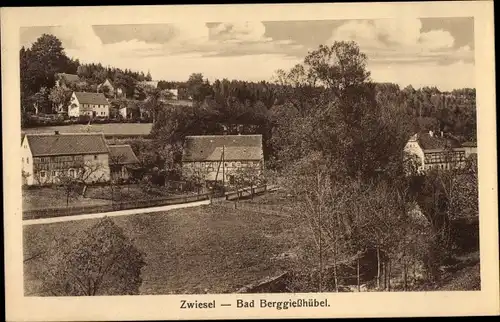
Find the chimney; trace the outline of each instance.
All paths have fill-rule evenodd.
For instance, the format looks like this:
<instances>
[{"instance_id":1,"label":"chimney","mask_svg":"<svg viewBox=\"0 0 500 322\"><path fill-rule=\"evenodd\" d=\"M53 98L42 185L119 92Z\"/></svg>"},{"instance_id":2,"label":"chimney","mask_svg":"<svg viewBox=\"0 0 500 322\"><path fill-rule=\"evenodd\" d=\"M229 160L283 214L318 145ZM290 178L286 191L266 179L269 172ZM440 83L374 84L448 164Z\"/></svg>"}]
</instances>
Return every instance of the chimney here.
<instances>
[{"instance_id":1,"label":"chimney","mask_svg":"<svg viewBox=\"0 0 500 322\"><path fill-rule=\"evenodd\" d=\"M59 131L57 129L55 132L55 135L59 135Z\"/></svg>"},{"instance_id":2,"label":"chimney","mask_svg":"<svg viewBox=\"0 0 500 322\"><path fill-rule=\"evenodd\" d=\"M429 136L432 137L433 137L433 133L434 134L432 130L429 131Z\"/></svg>"},{"instance_id":3,"label":"chimney","mask_svg":"<svg viewBox=\"0 0 500 322\"><path fill-rule=\"evenodd\" d=\"M440 135L441 133L441 138L445 137L444 136L444 132L442 130L441 132Z\"/></svg>"}]
</instances>

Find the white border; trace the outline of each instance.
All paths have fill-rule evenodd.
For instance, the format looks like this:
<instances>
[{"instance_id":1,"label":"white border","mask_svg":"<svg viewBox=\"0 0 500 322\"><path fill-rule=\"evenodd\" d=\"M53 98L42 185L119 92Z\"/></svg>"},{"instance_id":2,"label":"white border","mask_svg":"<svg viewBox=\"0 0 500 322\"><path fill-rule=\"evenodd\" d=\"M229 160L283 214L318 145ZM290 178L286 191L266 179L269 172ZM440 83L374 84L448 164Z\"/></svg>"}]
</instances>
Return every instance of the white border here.
<instances>
[{"instance_id":1,"label":"white border","mask_svg":"<svg viewBox=\"0 0 500 322\"><path fill-rule=\"evenodd\" d=\"M179 319L256 318L425 316L472 315L499 314L499 279L496 150L493 1L396 3L232 5L184 6L85 7L21 8L2 8L1 14L2 52L3 139L4 207L6 306L6 316L8 321L105 320ZM212 310L179 310L179 299L211 299L234 302L235 295L83 297L79 298L23 298L23 281L20 165L18 161L20 132L19 99L19 27L26 26L62 25L80 20L82 11L88 24L120 24L163 23L196 20L210 22L244 20L274 21L285 20L316 20L388 18L405 15L416 17L448 17L459 16L475 18L475 41L478 125L478 147L480 215L481 292L381 293L304 294L305 297L328 298L332 306L328 308L276 310L272 309L249 309L219 308ZM297 294L261 294L257 295L237 295L240 299L285 299L301 296Z\"/></svg>"}]
</instances>

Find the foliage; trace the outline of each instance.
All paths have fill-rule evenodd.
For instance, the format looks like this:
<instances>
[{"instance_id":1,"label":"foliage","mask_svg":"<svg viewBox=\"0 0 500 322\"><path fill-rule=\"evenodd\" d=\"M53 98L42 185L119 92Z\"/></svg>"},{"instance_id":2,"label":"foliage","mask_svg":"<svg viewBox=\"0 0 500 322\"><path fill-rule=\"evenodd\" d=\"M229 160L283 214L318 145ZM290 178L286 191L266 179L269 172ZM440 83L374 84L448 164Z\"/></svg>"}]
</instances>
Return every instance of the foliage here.
<instances>
[{"instance_id":1,"label":"foliage","mask_svg":"<svg viewBox=\"0 0 500 322\"><path fill-rule=\"evenodd\" d=\"M131 295L139 293L139 288L142 283L141 270L145 263L143 254L134 246L132 242L110 218L104 218L88 229L78 239L64 240L59 240L56 247L52 248L56 254L51 254L47 264L42 267L43 288L46 294L56 296L84 296L107 295Z\"/></svg>"}]
</instances>

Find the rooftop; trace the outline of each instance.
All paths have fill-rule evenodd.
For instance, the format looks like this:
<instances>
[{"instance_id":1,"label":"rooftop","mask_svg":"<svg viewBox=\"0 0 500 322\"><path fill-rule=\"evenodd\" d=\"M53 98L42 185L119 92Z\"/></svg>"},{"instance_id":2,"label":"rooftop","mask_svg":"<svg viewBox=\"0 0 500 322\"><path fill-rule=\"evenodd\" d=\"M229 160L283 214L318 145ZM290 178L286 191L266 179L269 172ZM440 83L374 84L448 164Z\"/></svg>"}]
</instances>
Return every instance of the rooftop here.
<instances>
[{"instance_id":1,"label":"rooftop","mask_svg":"<svg viewBox=\"0 0 500 322\"><path fill-rule=\"evenodd\" d=\"M108 145L110 156L110 164L117 164L121 165L132 164L136 164L140 162L137 157L133 151L130 145Z\"/></svg>"},{"instance_id":2,"label":"rooftop","mask_svg":"<svg viewBox=\"0 0 500 322\"><path fill-rule=\"evenodd\" d=\"M462 145L462 147L477 147L477 143L476 142L468 141L466 143L465 141Z\"/></svg>"},{"instance_id":3,"label":"rooftop","mask_svg":"<svg viewBox=\"0 0 500 322\"><path fill-rule=\"evenodd\" d=\"M450 148L457 148L461 146L458 140L446 135L441 135L441 133L430 133L427 132L423 133L419 133L417 139L420 146L425 150L441 149Z\"/></svg>"},{"instance_id":4,"label":"rooftop","mask_svg":"<svg viewBox=\"0 0 500 322\"><path fill-rule=\"evenodd\" d=\"M73 83L79 82L80 80L79 76L75 74L57 73L56 76L56 78L64 79L66 81Z\"/></svg>"},{"instance_id":5,"label":"rooftop","mask_svg":"<svg viewBox=\"0 0 500 322\"><path fill-rule=\"evenodd\" d=\"M186 136L183 155L183 161L216 161L221 159L224 146L224 159L228 161L249 160L259 161L263 159L262 135L208 135L204 136Z\"/></svg>"},{"instance_id":6,"label":"rooftop","mask_svg":"<svg viewBox=\"0 0 500 322\"><path fill-rule=\"evenodd\" d=\"M65 133L65 134L25 134L33 156L45 156L68 155L97 154L109 153L103 133L86 133L70 134Z\"/></svg>"},{"instance_id":7,"label":"rooftop","mask_svg":"<svg viewBox=\"0 0 500 322\"><path fill-rule=\"evenodd\" d=\"M108 105L109 103L103 93L82 92L75 92L75 94L80 104L91 104L104 105Z\"/></svg>"}]
</instances>

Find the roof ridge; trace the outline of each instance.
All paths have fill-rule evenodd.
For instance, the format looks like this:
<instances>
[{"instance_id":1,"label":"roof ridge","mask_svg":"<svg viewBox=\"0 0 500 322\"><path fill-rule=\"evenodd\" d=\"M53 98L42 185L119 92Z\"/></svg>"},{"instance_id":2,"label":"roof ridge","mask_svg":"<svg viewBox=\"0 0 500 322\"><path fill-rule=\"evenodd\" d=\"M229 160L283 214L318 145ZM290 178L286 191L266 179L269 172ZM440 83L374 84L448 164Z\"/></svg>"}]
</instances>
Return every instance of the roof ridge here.
<instances>
[{"instance_id":1,"label":"roof ridge","mask_svg":"<svg viewBox=\"0 0 500 322\"><path fill-rule=\"evenodd\" d=\"M23 135L28 136L46 136L65 135L100 135L105 133L103 132L84 132L80 133L70 132L62 132L58 134L52 133L26 133ZM53 130L56 131L58 130Z\"/></svg>"},{"instance_id":2,"label":"roof ridge","mask_svg":"<svg viewBox=\"0 0 500 322\"><path fill-rule=\"evenodd\" d=\"M230 136L241 137L258 136L262 136L262 134L232 134L228 135L189 135L185 137L232 137Z\"/></svg>"},{"instance_id":3,"label":"roof ridge","mask_svg":"<svg viewBox=\"0 0 500 322\"><path fill-rule=\"evenodd\" d=\"M108 144L109 147L122 147L126 146L131 147L131 145L129 144Z\"/></svg>"}]
</instances>

